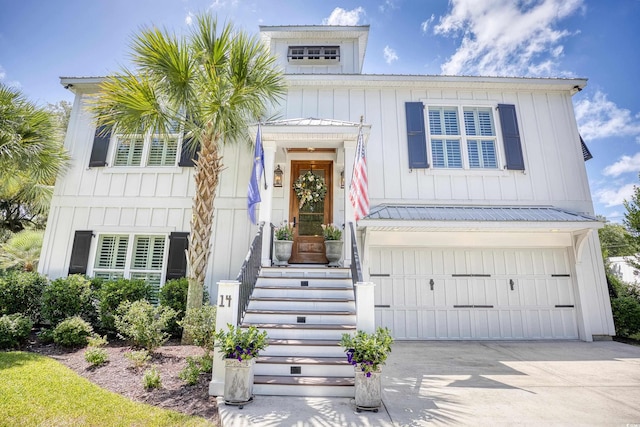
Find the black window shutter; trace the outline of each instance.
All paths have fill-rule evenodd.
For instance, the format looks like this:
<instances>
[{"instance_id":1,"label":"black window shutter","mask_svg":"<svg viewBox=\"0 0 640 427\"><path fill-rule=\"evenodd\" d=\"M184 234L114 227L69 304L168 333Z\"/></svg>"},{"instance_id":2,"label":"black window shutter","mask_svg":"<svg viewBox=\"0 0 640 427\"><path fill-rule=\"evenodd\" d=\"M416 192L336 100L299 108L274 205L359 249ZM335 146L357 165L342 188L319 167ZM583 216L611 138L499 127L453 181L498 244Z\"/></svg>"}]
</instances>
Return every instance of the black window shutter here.
<instances>
[{"instance_id":1,"label":"black window shutter","mask_svg":"<svg viewBox=\"0 0 640 427\"><path fill-rule=\"evenodd\" d=\"M405 102L407 130L408 145L409 169L428 168L429 166L427 156L426 140L424 116L424 106L422 102Z\"/></svg>"},{"instance_id":2,"label":"black window shutter","mask_svg":"<svg viewBox=\"0 0 640 427\"><path fill-rule=\"evenodd\" d=\"M106 164L107 155L111 133L112 132L104 133L105 127L101 126L96 129L93 144L89 165L89 167L104 167Z\"/></svg>"},{"instance_id":3,"label":"black window shutter","mask_svg":"<svg viewBox=\"0 0 640 427\"><path fill-rule=\"evenodd\" d=\"M516 113L515 109L515 105L509 104L498 104L498 109L500 118L506 161L506 168L512 170L525 170L524 164L522 148Z\"/></svg>"},{"instance_id":4,"label":"black window shutter","mask_svg":"<svg viewBox=\"0 0 640 427\"><path fill-rule=\"evenodd\" d=\"M169 236L169 244L168 259L166 273L166 280L181 278L186 276L187 261L185 252L188 247L188 232L172 232Z\"/></svg>"},{"instance_id":5,"label":"black window shutter","mask_svg":"<svg viewBox=\"0 0 640 427\"><path fill-rule=\"evenodd\" d=\"M87 270L91 240L93 235L92 231L81 230L77 230L74 237L68 274L86 274Z\"/></svg>"},{"instance_id":6,"label":"black window shutter","mask_svg":"<svg viewBox=\"0 0 640 427\"><path fill-rule=\"evenodd\" d=\"M177 166L184 167L195 167L194 159L198 159L199 147L196 147L195 152L193 147L191 147L191 138L187 138L185 133L183 136L183 141L181 149L181 155Z\"/></svg>"}]
</instances>

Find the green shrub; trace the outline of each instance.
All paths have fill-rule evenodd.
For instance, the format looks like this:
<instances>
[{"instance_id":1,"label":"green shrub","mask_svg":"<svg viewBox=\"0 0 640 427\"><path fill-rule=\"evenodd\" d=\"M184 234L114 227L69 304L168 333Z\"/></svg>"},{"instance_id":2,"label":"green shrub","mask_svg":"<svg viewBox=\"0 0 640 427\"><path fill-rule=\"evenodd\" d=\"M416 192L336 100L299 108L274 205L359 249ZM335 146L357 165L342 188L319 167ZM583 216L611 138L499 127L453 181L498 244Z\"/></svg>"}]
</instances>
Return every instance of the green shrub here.
<instances>
[{"instance_id":1,"label":"green shrub","mask_svg":"<svg viewBox=\"0 0 640 427\"><path fill-rule=\"evenodd\" d=\"M216 332L215 330L216 324L216 306L205 305L201 307L189 309L180 324L184 329L187 336L191 338L194 344L203 348L207 355L213 350Z\"/></svg>"},{"instance_id":2,"label":"green shrub","mask_svg":"<svg viewBox=\"0 0 640 427\"><path fill-rule=\"evenodd\" d=\"M82 347L87 345L88 339L93 333L93 329L90 324L78 316L75 316L64 320L57 325L53 332L54 343L66 347Z\"/></svg>"},{"instance_id":3,"label":"green shrub","mask_svg":"<svg viewBox=\"0 0 640 427\"><path fill-rule=\"evenodd\" d=\"M46 277L34 272L20 272L14 271L0 278L0 315L21 313L30 318L35 323L39 323L42 305L42 297L43 291L47 283Z\"/></svg>"},{"instance_id":4,"label":"green shrub","mask_svg":"<svg viewBox=\"0 0 640 427\"><path fill-rule=\"evenodd\" d=\"M181 370L178 376L188 385L194 385L198 383L199 377L201 372L199 363L195 358L191 357L187 357L187 364L183 370Z\"/></svg>"},{"instance_id":5,"label":"green shrub","mask_svg":"<svg viewBox=\"0 0 640 427\"><path fill-rule=\"evenodd\" d=\"M104 282L94 285L97 287L98 305L100 320L100 326L103 331L108 333L115 334L116 330L114 318L118 308L123 302L127 301L132 302L150 298L151 292L151 287L145 280L139 280L119 279L117 280Z\"/></svg>"},{"instance_id":6,"label":"green shrub","mask_svg":"<svg viewBox=\"0 0 640 427\"><path fill-rule=\"evenodd\" d=\"M169 330L173 336L180 336L182 333L182 328L180 324L184 317L186 310L186 305L188 289L188 280L184 278L168 280L161 288L159 292L159 301L160 305L169 307L176 311L177 315L175 321L170 325ZM204 289L203 296L203 304L208 304L209 300L208 292Z\"/></svg>"},{"instance_id":7,"label":"green shrub","mask_svg":"<svg viewBox=\"0 0 640 427\"><path fill-rule=\"evenodd\" d=\"M162 385L160 375L156 367L154 366L145 371L142 378L143 385L146 390L149 390L157 388L161 388Z\"/></svg>"},{"instance_id":8,"label":"green shrub","mask_svg":"<svg viewBox=\"0 0 640 427\"><path fill-rule=\"evenodd\" d=\"M105 348L89 347L84 353L84 358L91 366L96 367L100 366L108 362L108 354Z\"/></svg>"},{"instance_id":9,"label":"green shrub","mask_svg":"<svg viewBox=\"0 0 640 427\"><path fill-rule=\"evenodd\" d=\"M27 339L33 326L31 319L21 314L12 314L10 315L4 315L0 316L0 349L10 349L18 347L23 342Z\"/></svg>"},{"instance_id":10,"label":"green shrub","mask_svg":"<svg viewBox=\"0 0 640 427\"><path fill-rule=\"evenodd\" d=\"M170 333L175 336L179 336L182 332L179 322L183 319L185 313L188 287L188 280L184 277L179 279L169 280L162 286L159 292L159 301L160 305L172 308L176 313L176 318L169 326Z\"/></svg>"},{"instance_id":11,"label":"green shrub","mask_svg":"<svg viewBox=\"0 0 640 427\"><path fill-rule=\"evenodd\" d=\"M152 352L157 348L164 344L169 338L169 334L165 332L171 320L175 318L175 311L168 307L161 306L155 307L146 300L140 300L132 303L127 301L121 304L117 311L121 314L115 316L115 322L116 328L122 337L131 341L134 345L143 347Z\"/></svg>"},{"instance_id":12,"label":"green shrub","mask_svg":"<svg viewBox=\"0 0 640 427\"><path fill-rule=\"evenodd\" d=\"M93 305L90 283L86 278L80 275L71 275L65 278L60 278L53 281L49 286L45 287L43 294L43 299L42 314L44 319L50 322L52 326L56 326L65 319L76 316L81 316L85 321L92 322L95 318L95 309Z\"/></svg>"},{"instance_id":13,"label":"green shrub","mask_svg":"<svg viewBox=\"0 0 640 427\"><path fill-rule=\"evenodd\" d=\"M53 333L53 329L47 328L45 328L40 330L37 334L39 341L45 344L53 343L54 342Z\"/></svg>"},{"instance_id":14,"label":"green shrub","mask_svg":"<svg viewBox=\"0 0 640 427\"><path fill-rule=\"evenodd\" d=\"M621 295L611 300L612 309L614 322L617 336L628 337L640 332L640 301L632 296L626 295Z\"/></svg>"},{"instance_id":15,"label":"green shrub","mask_svg":"<svg viewBox=\"0 0 640 427\"><path fill-rule=\"evenodd\" d=\"M108 343L107 338L106 336L102 337L98 336L99 335L96 335L88 337L88 345L91 347L95 347L97 348L106 346Z\"/></svg>"},{"instance_id":16,"label":"green shrub","mask_svg":"<svg viewBox=\"0 0 640 427\"><path fill-rule=\"evenodd\" d=\"M123 355L130 361L132 368L137 369L141 368L147 364L151 359L148 351L144 349L140 350L127 352Z\"/></svg>"}]
</instances>

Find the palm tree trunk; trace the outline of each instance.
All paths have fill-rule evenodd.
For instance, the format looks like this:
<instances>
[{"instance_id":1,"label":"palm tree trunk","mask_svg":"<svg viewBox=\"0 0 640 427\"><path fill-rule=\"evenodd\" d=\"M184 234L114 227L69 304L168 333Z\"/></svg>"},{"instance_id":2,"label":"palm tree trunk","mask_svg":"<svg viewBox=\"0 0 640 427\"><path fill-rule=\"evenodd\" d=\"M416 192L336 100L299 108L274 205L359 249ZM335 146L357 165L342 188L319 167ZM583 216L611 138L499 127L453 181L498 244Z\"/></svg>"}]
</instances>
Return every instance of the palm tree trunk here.
<instances>
[{"instance_id":1,"label":"palm tree trunk","mask_svg":"<svg viewBox=\"0 0 640 427\"><path fill-rule=\"evenodd\" d=\"M213 225L215 193L219 182L219 176L223 168L222 157L219 153L218 142L219 137L212 135L206 135L201 142L199 157L196 162L195 179L196 192L193 198L190 241L187 254L189 269L187 278L189 282L187 300L187 308L196 308L202 306L203 290L210 252L210 243Z\"/></svg>"}]
</instances>

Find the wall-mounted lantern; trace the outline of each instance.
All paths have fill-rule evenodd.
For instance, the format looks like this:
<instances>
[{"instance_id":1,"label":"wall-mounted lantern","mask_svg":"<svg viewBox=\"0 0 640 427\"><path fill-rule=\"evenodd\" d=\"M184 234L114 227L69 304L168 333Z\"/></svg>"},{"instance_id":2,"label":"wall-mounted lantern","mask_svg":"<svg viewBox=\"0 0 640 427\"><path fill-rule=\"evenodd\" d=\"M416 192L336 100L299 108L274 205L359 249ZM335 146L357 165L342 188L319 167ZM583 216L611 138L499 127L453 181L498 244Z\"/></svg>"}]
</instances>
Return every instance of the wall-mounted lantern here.
<instances>
[{"instance_id":1,"label":"wall-mounted lantern","mask_svg":"<svg viewBox=\"0 0 640 427\"><path fill-rule=\"evenodd\" d=\"M279 165L278 164L275 170L274 171L273 187L282 187L283 179L283 172Z\"/></svg>"},{"instance_id":2,"label":"wall-mounted lantern","mask_svg":"<svg viewBox=\"0 0 640 427\"><path fill-rule=\"evenodd\" d=\"M343 169L340 174L340 188L343 189L344 189L345 185L344 170L345 169Z\"/></svg>"}]
</instances>

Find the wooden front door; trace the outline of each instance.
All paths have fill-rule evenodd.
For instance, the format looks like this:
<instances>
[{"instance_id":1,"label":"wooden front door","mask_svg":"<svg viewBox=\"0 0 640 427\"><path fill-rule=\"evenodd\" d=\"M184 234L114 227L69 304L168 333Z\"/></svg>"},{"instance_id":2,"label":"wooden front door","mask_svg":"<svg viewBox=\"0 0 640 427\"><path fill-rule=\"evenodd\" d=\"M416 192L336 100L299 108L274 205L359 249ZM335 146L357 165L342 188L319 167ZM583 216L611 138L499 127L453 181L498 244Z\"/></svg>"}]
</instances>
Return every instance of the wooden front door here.
<instances>
[{"instance_id":1,"label":"wooden front door","mask_svg":"<svg viewBox=\"0 0 640 427\"><path fill-rule=\"evenodd\" d=\"M293 183L302 175L309 171L325 180L327 190L324 200L315 204L306 203L301 206L292 184L290 198L290 222L295 224L294 231L294 241L290 263L327 263L321 224L332 224L332 169L333 163L329 161L292 161L291 174L291 182Z\"/></svg>"}]
</instances>

